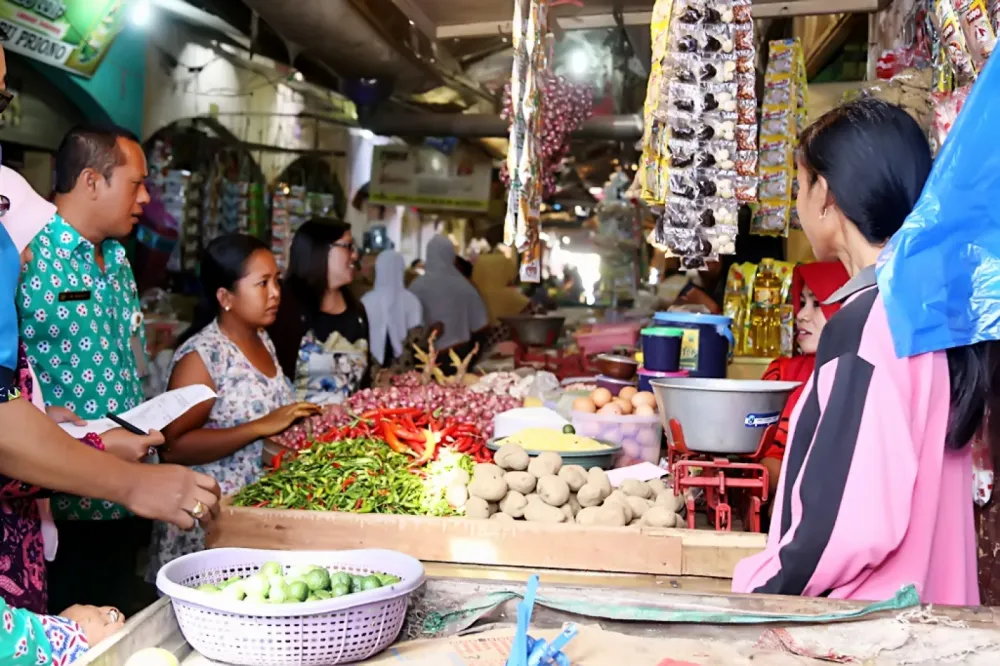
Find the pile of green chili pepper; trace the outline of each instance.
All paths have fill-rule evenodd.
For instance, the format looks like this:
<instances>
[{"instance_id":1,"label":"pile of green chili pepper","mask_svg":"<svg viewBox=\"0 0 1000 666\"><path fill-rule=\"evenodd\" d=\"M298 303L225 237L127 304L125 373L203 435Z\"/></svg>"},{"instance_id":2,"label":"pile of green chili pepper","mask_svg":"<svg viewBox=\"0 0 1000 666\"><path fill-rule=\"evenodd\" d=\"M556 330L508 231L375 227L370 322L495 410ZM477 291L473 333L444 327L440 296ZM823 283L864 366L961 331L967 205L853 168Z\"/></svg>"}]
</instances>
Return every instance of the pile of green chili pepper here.
<instances>
[{"instance_id":1,"label":"pile of green chili pepper","mask_svg":"<svg viewBox=\"0 0 1000 666\"><path fill-rule=\"evenodd\" d=\"M425 483L424 477L435 472L431 469L413 470L412 457L393 451L380 439L363 437L331 442L317 441L256 482L243 488L234 498L234 505L240 507L292 509L409 515L449 515L455 513L437 497L430 497L431 484ZM471 468L473 463L466 455L450 464Z\"/></svg>"}]
</instances>

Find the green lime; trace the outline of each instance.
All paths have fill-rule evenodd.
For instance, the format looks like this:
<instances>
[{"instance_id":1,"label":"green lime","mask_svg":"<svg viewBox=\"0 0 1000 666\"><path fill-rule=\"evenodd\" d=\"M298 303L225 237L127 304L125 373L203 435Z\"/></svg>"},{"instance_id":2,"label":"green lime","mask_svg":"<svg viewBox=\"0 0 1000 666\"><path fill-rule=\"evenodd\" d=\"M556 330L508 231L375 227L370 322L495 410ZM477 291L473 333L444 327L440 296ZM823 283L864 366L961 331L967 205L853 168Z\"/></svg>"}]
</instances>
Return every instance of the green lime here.
<instances>
[{"instance_id":1,"label":"green lime","mask_svg":"<svg viewBox=\"0 0 1000 666\"><path fill-rule=\"evenodd\" d=\"M291 595L289 590L283 583L279 584L272 584L268 594L268 601L272 603L285 603Z\"/></svg>"},{"instance_id":2,"label":"green lime","mask_svg":"<svg viewBox=\"0 0 1000 666\"><path fill-rule=\"evenodd\" d=\"M360 586L362 591L368 591L378 589L382 587L382 583L378 577L373 574L362 579Z\"/></svg>"},{"instance_id":3,"label":"green lime","mask_svg":"<svg viewBox=\"0 0 1000 666\"><path fill-rule=\"evenodd\" d=\"M386 574L376 574L382 585L383 586L388 586L393 585L400 582L401 579L398 577L390 574Z\"/></svg>"},{"instance_id":4,"label":"green lime","mask_svg":"<svg viewBox=\"0 0 1000 666\"><path fill-rule=\"evenodd\" d=\"M351 575L351 579L350 588L351 593L356 593L362 591L362 582L365 577L363 576Z\"/></svg>"},{"instance_id":5,"label":"green lime","mask_svg":"<svg viewBox=\"0 0 1000 666\"><path fill-rule=\"evenodd\" d=\"M243 585L240 583L233 583L222 589L221 595L226 598L238 601L242 601L246 595Z\"/></svg>"},{"instance_id":6,"label":"green lime","mask_svg":"<svg viewBox=\"0 0 1000 666\"><path fill-rule=\"evenodd\" d=\"M332 598L336 598L344 596L350 594L350 590L349 586L341 584L337 584L332 587L332 589L330 593Z\"/></svg>"},{"instance_id":7,"label":"green lime","mask_svg":"<svg viewBox=\"0 0 1000 666\"><path fill-rule=\"evenodd\" d=\"M242 582L243 579L239 576L234 576L219 584L219 588L225 588L233 584L237 583Z\"/></svg>"},{"instance_id":8,"label":"green lime","mask_svg":"<svg viewBox=\"0 0 1000 666\"><path fill-rule=\"evenodd\" d=\"M318 600L328 600L332 598L331 592L324 590L316 590L311 594Z\"/></svg>"},{"instance_id":9,"label":"green lime","mask_svg":"<svg viewBox=\"0 0 1000 666\"><path fill-rule=\"evenodd\" d=\"M220 593L220 588L215 585L206 583L201 585L197 587L197 591L208 593Z\"/></svg>"},{"instance_id":10,"label":"green lime","mask_svg":"<svg viewBox=\"0 0 1000 666\"><path fill-rule=\"evenodd\" d=\"M576 434L576 431L573 425L569 424L568 424L563 427L562 432L565 434Z\"/></svg>"},{"instance_id":11,"label":"green lime","mask_svg":"<svg viewBox=\"0 0 1000 666\"><path fill-rule=\"evenodd\" d=\"M300 602L305 601L309 593L309 589L305 582L301 581L295 581L288 586L289 595L294 599Z\"/></svg>"},{"instance_id":12,"label":"green lime","mask_svg":"<svg viewBox=\"0 0 1000 666\"><path fill-rule=\"evenodd\" d=\"M270 588L270 583L266 577L260 574L255 574L244 580L242 584L246 592L248 597L255 596L266 597Z\"/></svg>"},{"instance_id":13,"label":"green lime","mask_svg":"<svg viewBox=\"0 0 1000 666\"><path fill-rule=\"evenodd\" d=\"M344 585L350 587L352 578L351 575L346 572L341 571L335 573L331 575L331 587L339 585Z\"/></svg>"},{"instance_id":14,"label":"green lime","mask_svg":"<svg viewBox=\"0 0 1000 666\"><path fill-rule=\"evenodd\" d=\"M311 591L330 588L331 579L327 570L320 568L315 568L306 574L304 580Z\"/></svg>"}]
</instances>

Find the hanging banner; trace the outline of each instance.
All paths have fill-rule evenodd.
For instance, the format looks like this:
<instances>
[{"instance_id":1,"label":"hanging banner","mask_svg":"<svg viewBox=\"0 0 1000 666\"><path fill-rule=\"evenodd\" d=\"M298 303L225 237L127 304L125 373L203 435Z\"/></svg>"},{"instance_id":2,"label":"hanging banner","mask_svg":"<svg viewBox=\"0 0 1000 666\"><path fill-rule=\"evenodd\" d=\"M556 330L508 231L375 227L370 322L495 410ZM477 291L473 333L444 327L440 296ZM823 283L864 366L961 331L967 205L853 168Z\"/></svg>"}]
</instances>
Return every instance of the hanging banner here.
<instances>
[{"instance_id":1,"label":"hanging banner","mask_svg":"<svg viewBox=\"0 0 1000 666\"><path fill-rule=\"evenodd\" d=\"M492 162L460 150L449 156L428 147L386 145L374 147L371 178L369 186L369 201L374 204L393 205L405 205L428 209L484 212L488 210L491 188Z\"/></svg>"},{"instance_id":2,"label":"hanging banner","mask_svg":"<svg viewBox=\"0 0 1000 666\"><path fill-rule=\"evenodd\" d=\"M127 0L0 0L0 26L7 38L3 45L5 49L88 78L93 75L121 28L128 4Z\"/></svg>"}]
</instances>

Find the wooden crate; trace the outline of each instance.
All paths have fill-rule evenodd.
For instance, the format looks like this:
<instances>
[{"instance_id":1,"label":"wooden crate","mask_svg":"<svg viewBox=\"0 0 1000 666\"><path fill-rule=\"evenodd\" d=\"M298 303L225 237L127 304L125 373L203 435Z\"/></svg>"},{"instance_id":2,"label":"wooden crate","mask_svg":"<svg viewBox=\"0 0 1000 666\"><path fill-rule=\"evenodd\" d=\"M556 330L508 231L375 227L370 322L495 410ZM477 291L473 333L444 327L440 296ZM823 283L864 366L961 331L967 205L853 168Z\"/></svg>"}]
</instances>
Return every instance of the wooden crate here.
<instances>
[{"instance_id":1,"label":"wooden crate","mask_svg":"<svg viewBox=\"0 0 1000 666\"><path fill-rule=\"evenodd\" d=\"M265 509L238 508L225 503L220 517L208 535L208 547L247 547L269 549L336 550L346 549L379 548L398 550L426 562L676 576L700 576L730 579L737 561L763 549L767 537L761 534L639 527L613 528L569 524L547 525L522 521L506 522L444 518Z\"/></svg>"}]
</instances>

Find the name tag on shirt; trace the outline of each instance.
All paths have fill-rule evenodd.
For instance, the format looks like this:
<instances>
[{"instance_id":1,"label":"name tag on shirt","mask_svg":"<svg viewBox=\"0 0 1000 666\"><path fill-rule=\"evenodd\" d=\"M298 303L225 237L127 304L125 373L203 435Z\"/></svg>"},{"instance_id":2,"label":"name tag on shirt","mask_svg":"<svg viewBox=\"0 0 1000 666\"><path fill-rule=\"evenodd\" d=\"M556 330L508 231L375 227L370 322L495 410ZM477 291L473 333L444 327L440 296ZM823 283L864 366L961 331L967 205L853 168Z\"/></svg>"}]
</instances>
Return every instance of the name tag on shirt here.
<instances>
[{"instance_id":1,"label":"name tag on shirt","mask_svg":"<svg viewBox=\"0 0 1000 666\"><path fill-rule=\"evenodd\" d=\"M71 292L63 292L59 294L58 299L59 302L70 302L89 301L92 296L92 291L73 291Z\"/></svg>"}]
</instances>

